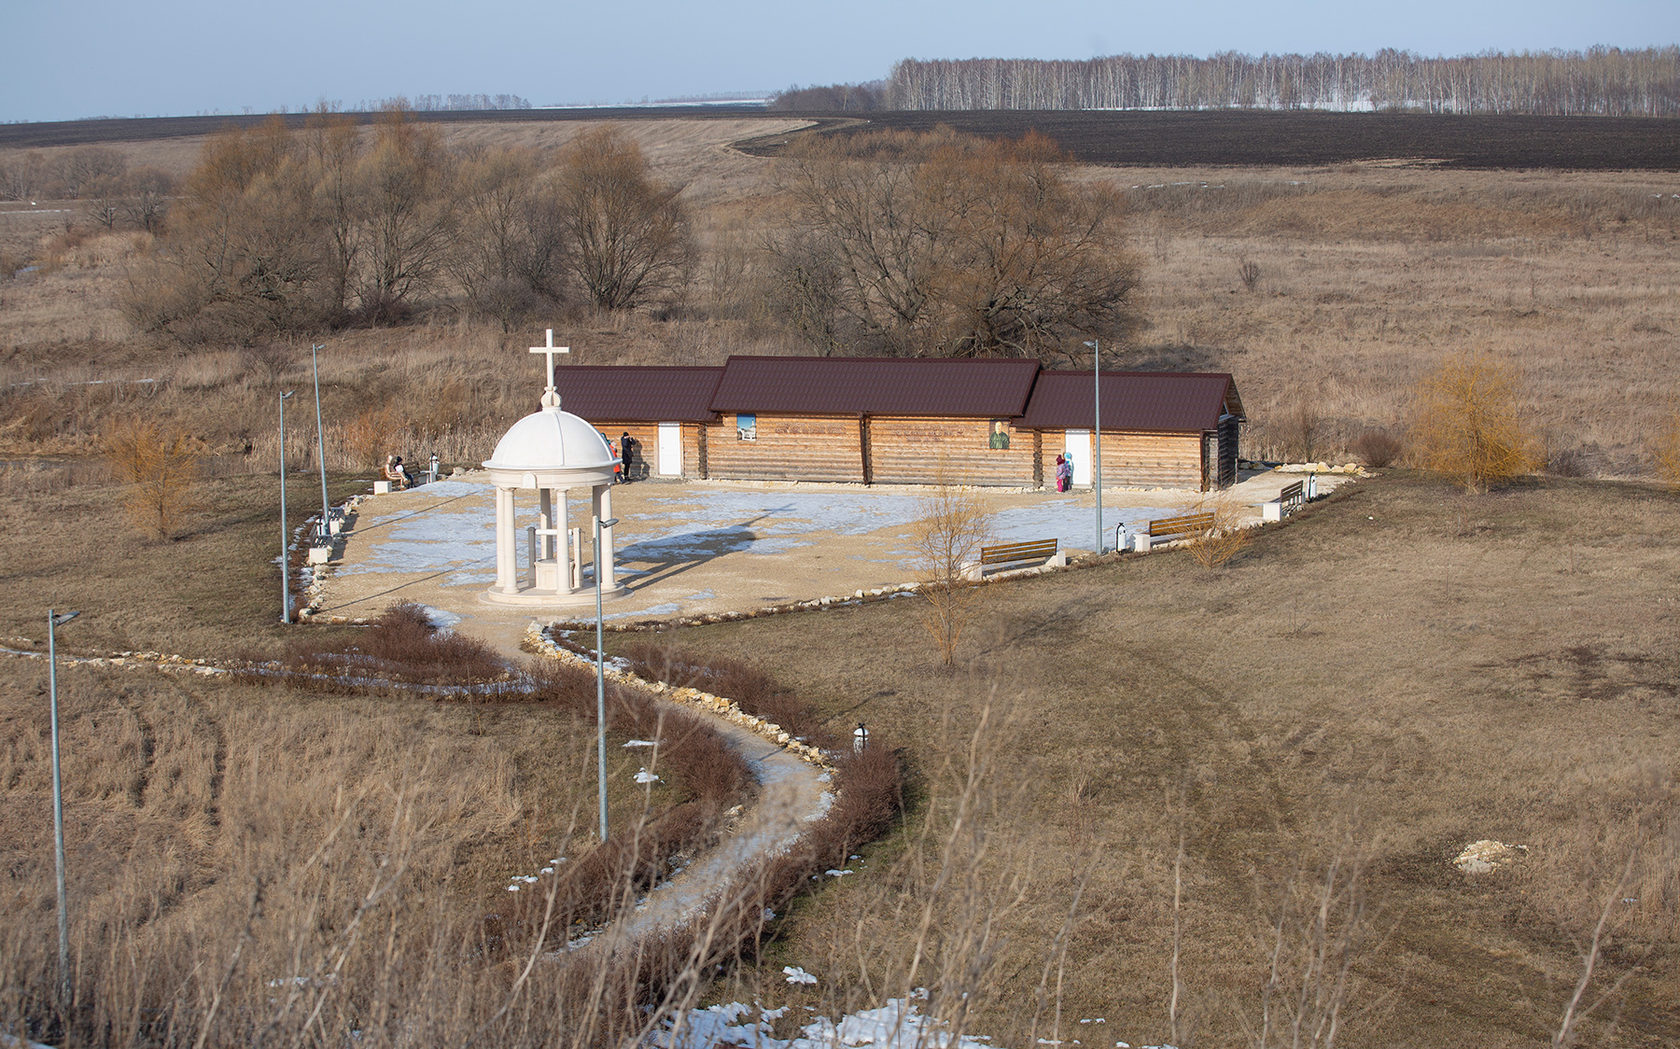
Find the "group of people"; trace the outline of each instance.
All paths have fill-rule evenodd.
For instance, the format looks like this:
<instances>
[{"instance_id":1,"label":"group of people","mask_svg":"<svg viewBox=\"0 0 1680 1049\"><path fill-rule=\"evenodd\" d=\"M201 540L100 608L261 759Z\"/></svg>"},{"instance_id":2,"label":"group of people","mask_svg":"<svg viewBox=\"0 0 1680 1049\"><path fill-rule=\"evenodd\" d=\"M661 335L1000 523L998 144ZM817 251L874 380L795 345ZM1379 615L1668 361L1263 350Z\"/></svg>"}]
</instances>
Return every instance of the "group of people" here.
<instances>
[{"instance_id":1,"label":"group of people","mask_svg":"<svg viewBox=\"0 0 1680 1049\"><path fill-rule=\"evenodd\" d=\"M1065 455L1058 455L1056 459L1055 473L1056 483L1056 492L1066 492L1071 490L1073 469L1072 459Z\"/></svg>"},{"instance_id":2,"label":"group of people","mask_svg":"<svg viewBox=\"0 0 1680 1049\"><path fill-rule=\"evenodd\" d=\"M409 471L400 455L391 454L387 456L382 475L384 480L390 482L393 491L402 490L412 487L417 483L414 477ZM431 457L430 465L425 480L436 480L439 461L438 455L434 452Z\"/></svg>"},{"instance_id":3,"label":"group of people","mask_svg":"<svg viewBox=\"0 0 1680 1049\"><path fill-rule=\"evenodd\" d=\"M632 478L633 455L639 443L626 432L623 432L619 441L615 442L601 434L615 460L614 465L614 483L628 483Z\"/></svg>"},{"instance_id":4,"label":"group of people","mask_svg":"<svg viewBox=\"0 0 1680 1049\"><path fill-rule=\"evenodd\" d=\"M413 486L414 482L412 477L408 472L401 456L393 455L388 455L383 472L383 476L386 481L390 482L393 490L402 490Z\"/></svg>"}]
</instances>

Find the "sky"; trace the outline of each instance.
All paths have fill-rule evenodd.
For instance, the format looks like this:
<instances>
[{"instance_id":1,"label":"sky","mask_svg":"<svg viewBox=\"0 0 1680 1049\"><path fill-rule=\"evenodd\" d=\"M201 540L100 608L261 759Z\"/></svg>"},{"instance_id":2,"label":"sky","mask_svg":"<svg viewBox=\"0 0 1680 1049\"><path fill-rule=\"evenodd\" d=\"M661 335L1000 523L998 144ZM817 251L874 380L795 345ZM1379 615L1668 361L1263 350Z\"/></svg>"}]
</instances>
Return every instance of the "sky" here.
<instances>
[{"instance_id":1,"label":"sky","mask_svg":"<svg viewBox=\"0 0 1680 1049\"><path fill-rule=\"evenodd\" d=\"M831 6L776 0L480 1L302 0L261 4L240 0L19 0L0 9L0 30L11 41L0 69L0 121L43 121L105 116L153 116L298 110L326 102L346 109L388 97L457 93L515 94L539 106L625 103L729 93L760 94L799 85L858 82L884 78L898 59L995 57L1080 59L1121 53L1206 55L1221 51L1371 53L1386 46L1431 55L1616 46L1630 48L1680 44L1680 4L1673 0L1418 0L1407 3L1258 3L1253 0L1106 0L855 0Z\"/></svg>"}]
</instances>

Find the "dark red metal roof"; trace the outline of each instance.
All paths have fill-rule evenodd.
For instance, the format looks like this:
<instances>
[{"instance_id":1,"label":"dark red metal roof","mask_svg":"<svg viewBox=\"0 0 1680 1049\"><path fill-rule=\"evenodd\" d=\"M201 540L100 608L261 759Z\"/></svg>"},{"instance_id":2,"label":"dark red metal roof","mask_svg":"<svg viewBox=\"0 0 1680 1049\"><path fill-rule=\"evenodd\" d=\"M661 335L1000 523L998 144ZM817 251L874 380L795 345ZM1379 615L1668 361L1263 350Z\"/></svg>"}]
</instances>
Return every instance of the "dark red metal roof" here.
<instances>
[{"instance_id":1,"label":"dark red metal roof","mask_svg":"<svg viewBox=\"0 0 1680 1049\"><path fill-rule=\"evenodd\" d=\"M555 379L563 410L588 420L620 422L708 422L717 418L709 405L724 368L695 366L603 366L573 365L555 368Z\"/></svg>"},{"instance_id":2,"label":"dark red metal roof","mask_svg":"<svg viewBox=\"0 0 1680 1049\"><path fill-rule=\"evenodd\" d=\"M834 358L755 356L729 357L711 402L713 411L820 415L939 416L1013 418L1024 412L1040 366L1033 360L926 358Z\"/></svg>"},{"instance_id":3,"label":"dark red metal roof","mask_svg":"<svg viewBox=\"0 0 1680 1049\"><path fill-rule=\"evenodd\" d=\"M1102 431L1201 432L1215 429L1223 413L1241 417L1243 412L1231 375L1224 373L1101 372ZM1093 421L1094 382L1091 372L1047 371L1040 373L1030 403L1017 426L1032 429L1090 429Z\"/></svg>"}]
</instances>

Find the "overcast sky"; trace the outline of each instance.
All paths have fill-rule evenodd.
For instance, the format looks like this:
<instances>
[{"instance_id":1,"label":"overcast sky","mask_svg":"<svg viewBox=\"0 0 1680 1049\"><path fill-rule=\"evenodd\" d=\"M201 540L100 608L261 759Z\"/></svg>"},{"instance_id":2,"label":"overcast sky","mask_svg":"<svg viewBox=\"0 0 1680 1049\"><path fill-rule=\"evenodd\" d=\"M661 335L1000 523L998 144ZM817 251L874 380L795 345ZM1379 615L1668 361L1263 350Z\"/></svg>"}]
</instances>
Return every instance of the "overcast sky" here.
<instances>
[{"instance_id":1,"label":"overcast sky","mask_svg":"<svg viewBox=\"0 0 1680 1049\"><path fill-rule=\"evenodd\" d=\"M858 0L818 6L791 0L594 0L481 0L296 0L262 4L229 0L17 0L0 11L0 28L10 41L0 71L0 121L272 111L431 93L511 93L541 105L614 103L884 78L899 58L1083 58L1120 53L1315 52L1370 53L1387 46L1432 55L1613 46L1642 47L1680 43L1680 0L1415 0L1277 4L1251 0L1107 0Z\"/></svg>"}]
</instances>

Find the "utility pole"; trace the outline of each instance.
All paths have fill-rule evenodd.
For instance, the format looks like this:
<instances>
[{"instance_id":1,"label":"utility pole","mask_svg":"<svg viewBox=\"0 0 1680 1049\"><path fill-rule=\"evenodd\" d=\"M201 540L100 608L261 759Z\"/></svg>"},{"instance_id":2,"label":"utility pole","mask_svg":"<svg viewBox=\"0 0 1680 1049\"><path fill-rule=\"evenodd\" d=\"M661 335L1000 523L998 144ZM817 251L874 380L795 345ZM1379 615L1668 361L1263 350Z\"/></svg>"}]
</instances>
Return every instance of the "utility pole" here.
<instances>
[{"instance_id":1,"label":"utility pole","mask_svg":"<svg viewBox=\"0 0 1680 1049\"><path fill-rule=\"evenodd\" d=\"M327 489L324 448L324 434L323 430L319 382L318 351L325 347L321 345L312 345L312 361L314 376L314 389L317 420L318 454L320 470L322 505L322 514L318 531L318 538L322 544L330 543L330 510Z\"/></svg>"},{"instance_id":2,"label":"utility pole","mask_svg":"<svg viewBox=\"0 0 1680 1049\"><path fill-rule=\"evenodd\" d=\"M280 499L281 544L280 555L282 602L282 624L291 624L291 608L289 582L289 540L287 516L286 483L285 421L284 417L285 403L296 391L283 391L279 397Z\"/></svg>"},{"instance_id":3,"label":"utility pole","mask_svg":"<svg viewBox=\"0 0 1680 1049\"><path fill-rule=\"evenodd\" d=\"M69 963L67 897L60 754L60 738L56 681L56 654L55 627L68 623L81 614L78 610L60 614L49 608L49 662L51 745L57 898L58 945L59 959L61 1007L68 1008L72 997L71 977Z\"/></svg>"},{"instance_id":4,"label":"utility pole","mask_svg":"<svg viewBox=\"0 0 1680 1049\"><path fill-rule=\"evenodd\" d=\"M1104 551L1104 533L1102 519L1101 416L1100 405L1100 340L1095 339L1084 343L1093 349L1094 422L1093 431L1093 485L1096 507L1096 540L1095 551L1100 556Z\"/></svg>"}]
</instances>

